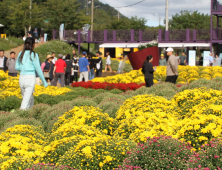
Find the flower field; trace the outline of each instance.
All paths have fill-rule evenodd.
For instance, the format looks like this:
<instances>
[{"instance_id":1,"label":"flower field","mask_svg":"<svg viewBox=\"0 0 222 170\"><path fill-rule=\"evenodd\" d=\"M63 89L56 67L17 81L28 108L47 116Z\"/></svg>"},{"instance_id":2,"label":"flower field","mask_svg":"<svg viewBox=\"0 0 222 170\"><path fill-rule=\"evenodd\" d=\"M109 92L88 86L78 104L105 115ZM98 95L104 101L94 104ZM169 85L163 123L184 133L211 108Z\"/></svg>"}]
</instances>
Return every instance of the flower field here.
<instances>
[{"instance_id":1,"label":"flower field","mask_svg":"<svg viewBox=\"0 0 222 170\"><path fill-rule=\"evenodd\" d=\"M35 90L35 105L32 109L25 111L20 110L10 111L19 107L21 100L19 89L18 78L11 78L1 71L0 78L1 91L0 120L0 168L8 170L20 169L24 170L55 169L75 169L82 170L93 169L97 170L105 169L127 170L164 169L211 170L222 168L222 90L222 79L219 75L221 69L211 68L198 68L198 79L187 84L177 86L169 83L159 83L150 88L140 87L136 82L130 82L139 78L140 71L133 71L124 75L133 75L126 89L122 88L125 84L118 84L119 79L114 83L96 83L90 82L77 84L70 88L56 88L52 87L44 88L38 85ZM209 69L208 75L212 78L201 76L204 69ZM164 72L165 67L158 67L156 76ZM186 83L190 78L184 71L180 71L180 76L185 75ZM181 66L183 70L190 73L188 69ZM197 75L193 70L192 76ZM100 79L112 79L108 77Z\"/></svg>"},{"instance_id":2,"label":"flower field","mask_svg":"<svg viewBox=\"0 0 222 170\"><path fill-rule=\"evenodd\" d=\"M222 77L222 67L204 67L198 66L194 67L188 66L179 66L178 70L179 74L178 78L177 83L182 84L190 83L196 80L203 78L209 80L213 79L217 77ZM97 78L93 79L93 82L98 82L102 83L106 82L111 83L138 83L136 84L144 83L144 76L141 70L134 70L132 71L124 74L118 75L102 78ZM154 74L154 83L158 83L160 81L165 81L166 77L166 67L164 66L158 66L156 71Z\"/></svg>"},{"instance_id":3,"label":"flower field","mask_svg":"<svg viewBox=\"0 0 222 170\"><path fill-rule=\"evenodd\" d=\"M29 111L20 111L18 110L13 113L2 112L0 115L0 127L1 131L0 140L0 163L1 169L48 169L52 168L63 169L119 169L134 169L136 170L143 169L217 169L222 168L222 153L221 128L222 120L221 116L222 112L222 91L209 88L195 88L195 82L181 87L170 84L160 84L150 88L142 87L134 91L123 92L116 89L110 91L101 89L97 90L91 89L85 89L78 87L73 91L68 92L63 96L71 96L76 93L88 95L88 97L81 95L73 100L61 103L51 106L44 104L39 104ZM197 81L206 86L211 86L211 81L218 85L222 83L222 79L218 78L214 80L210 80L202 79ZM168 92L163 92L168 89L170 94L174 92L173 97L169 98ZM138 162L136 158L140 158Z\"/></svg>"},{"instance_id":4,"label":"flower field","mask_svg":"<svg viewBox=\"0 0 222 170\"><path fill-rule=\"evenodd\" d=\"M19 77L11 77L7 74L4 72L0 70L0 90L0 99L4 99L7 97L11 96L15 96L22 99L21 92L19 84ZM60 88L52 86L50 86L45 89L44 87L36 85L35 90L34 96L38 96L42 94L44 94L53 95L53 96L65 94L67 92L71 91L71 89L67 88Z\"/></svg>"}]
</instances>

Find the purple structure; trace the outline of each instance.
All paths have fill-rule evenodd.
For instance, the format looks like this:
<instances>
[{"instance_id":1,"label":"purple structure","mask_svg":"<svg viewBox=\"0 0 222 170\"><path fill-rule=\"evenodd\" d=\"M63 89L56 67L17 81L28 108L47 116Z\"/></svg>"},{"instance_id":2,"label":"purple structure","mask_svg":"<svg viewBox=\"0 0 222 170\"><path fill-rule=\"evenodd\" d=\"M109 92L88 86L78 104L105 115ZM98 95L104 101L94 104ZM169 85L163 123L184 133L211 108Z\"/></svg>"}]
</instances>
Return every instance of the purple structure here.
<instances>
[{"instance_id":1,"label":"purple structure","mask_svg":"<svg viewBox=\"0 0 222 170\"><path fill-rule=\"evenodd\" d=\"M203 43L210 42L210 30L200 29L202 30L193 30L189 29L179 30L172 30L166 31L161 29L157 31L137 30L113 30L115 31L105 30L93 31L93 37L91 42L91 30L90 32L89 30L87 35L82 35L80 30L76 31L70 30L65 30L64 33L64 40L70 43L126 43L124 42L133 43L137 43L139 42L144 43L155 40L158 40L159 43L182 43L180 42L189 43L196 43L194 42ZM59 35L58 30L54 30L53 33L53 39L59 39ZM215 38L219 38L217 36L215 33Z\"/></svg>"},{"instance_id":2,"label":"purple structure","mask_svg":"<svg viewBox=\"0 0 222 170\"><path fill-rule=\"evenodd\" d=\"M211 29L202 29L194 30L196 29L172 30L167 31L163 30L155 30L151 31L147 30L96 30L95 29L92 34L90 30L87 34L82 34L80 30L64 30L64 40L70 43L77 43L79 47L77 48L80 52L80 43L136 43L140 42L141 43L146 43L154 40L158 40L158 43L211 43L211 52L213 46L219 45L221 50L222 48L222 33L222 28L219 28L219 19L222 15L222 0L211 0ZM53 30L53 39L59 39L59 30ZM213 16L217 16L217 27L213 29ZM91 39L91 33L93 38Z\"/></svg>"}]
</instances>

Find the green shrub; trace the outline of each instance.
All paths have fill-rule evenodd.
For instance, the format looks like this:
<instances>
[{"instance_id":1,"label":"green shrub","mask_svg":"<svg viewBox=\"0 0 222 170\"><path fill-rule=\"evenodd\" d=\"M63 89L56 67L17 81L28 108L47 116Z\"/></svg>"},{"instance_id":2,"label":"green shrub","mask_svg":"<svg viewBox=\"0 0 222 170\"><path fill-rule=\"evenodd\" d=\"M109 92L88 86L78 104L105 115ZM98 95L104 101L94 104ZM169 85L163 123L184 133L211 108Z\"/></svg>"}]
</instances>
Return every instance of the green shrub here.
<instances>
[{"instance_id":1,"label":"green shrub","mask_svg":"<svg viewBox=\"0 0 222 170\"><path fill-rule=\"evenodd\" d=\"M36 127L42 126L42 123L40 121L33 118L27 118L17 117L17 118L13 120L6 123L5 123L4 127L2 127L0 132L3 132L7 129L15 126L16 125L32 125Z\"/></svg>"},{"instance_id":2,"label":"green shrub","mask_svg":"<svg viewBox=\"0 0 222 170\"><path fill-rule=\"evenodd\" d=\"M110 93L115 94L119 94L123 92L122 90L117 89L113 89L109 91Z\"/></svg>"},{"instance_id":3,"label":"green shrub","mask_svg":"<svg viewBox=\"0 0 222 170\"><path fill-rule=\"evenodd\" d=\"M104 97L108 96L112 96L113 94L109 92L104 92L106 93L97 93L97 95L93 98L96 103L98 104L102 101Z\"/></svg>"},{"instance_id":4,"label":"green shrub","mask_svg":"<svg viewBox=\"0 0 222 170\"><path fill-rule=\"evenodd\" d=\"M41 116L40 117L40 121L42 122L44 131L50 133L55 122L57 122L58 118L59 117L60 117L66 112L72 109L73 109L74 106L73 106L72 102L68 101L64 101L60 103L49 108L42 112Z\"/></svg>"},{"instance_id":5,"label":"green shrub","mask_svg":"<svg viewBox=\"0 0 222 170\"><path fill-rule=\"evenodd\" d=\"M150 170L159 169L187 169L187 164L189 163L191 152L191 146L187 144L183 143L176 139L174 139L170 137L166 137L162 136L162 137L158 138L160 137L148 138L148 139L145 144L138 144L137 147L133 148L131 151L127 152L128 155L124 161L122 168L123 169L128 169L130 166L130 169L146 169Z\"/></svg>"},{"instance_id":6,"label":"green shrub","mask_svg":"<svg viewBox=\"0 0 222 170\"><path fill-rule=\"evenodd\" d=\"M0 129L2 129L2 128L6 123L15 119L18 117L16 114L8 112L1 112L0 117Z\"/></svg>"},{"instance_id":7,"label":"green shrub","mask_svg":"<svg viewBox=\"0 0 222 170\"><path fill-rule=\"evenodd\" d=\"M79 106L77 107L82 106L92 106L96 107L97 105L97 103L92 99L94 98L84 97L79 97L74 100L72 101L71 102L73 106Z\"/></svg>"},{"instance_id":8,"label":"green shrub","mask_svg":"<svg viewBox=\"0 0 222 170\"><path fill-rule=\"evenodd\" d=\"M101 101L99 105L97 106L101 109L106 113L108 113L110 117L115 118L115 115L118 110L123 103L124 103L125 99L125 97L121 96L122 97L118 96L115 96L117 97L112 97L104 98L103 101Z\"/></svg>"},{"instance_id":9,"label":"green shrub","mask_svg":"<svg viewBox=\"0 0 222 170\"><path fill-rule=\"evenodd\" d=\"M31 117L36 119L39 120L42 113L49 108L51 108L51 106L46 104L36 104L38 105L34 105L29 111L29 114Z\"/></svg>"},{"instance_id":10,"label":"green shrub","mask_svg":"<svg viewBox=\"0 0 222 170\"><path fill-rule=\"evenodd\" d=\"M54 52L55 52L57 57L58 54L63 54L63 55L67 54L71 54L74 48L67 43L63 41L51 41L47 43L40 46L36 48L35 47L35 52L39 54L40 61L42 62L46 60L46 56L51 53Z\"/></svg>"},{"instance_id":11,"label":"green shrub","mask_svg":"<svg viewBox=\"0 0 222 170\"><path fill-rule=\"evenodd\" d=\"M11 110L20 108L20 106L22 101L23 100L15 96L9 96L11 97L7 97L1 104L1 106L0 106L2 111L11 111Z\"/></svg>"}]
</instances>

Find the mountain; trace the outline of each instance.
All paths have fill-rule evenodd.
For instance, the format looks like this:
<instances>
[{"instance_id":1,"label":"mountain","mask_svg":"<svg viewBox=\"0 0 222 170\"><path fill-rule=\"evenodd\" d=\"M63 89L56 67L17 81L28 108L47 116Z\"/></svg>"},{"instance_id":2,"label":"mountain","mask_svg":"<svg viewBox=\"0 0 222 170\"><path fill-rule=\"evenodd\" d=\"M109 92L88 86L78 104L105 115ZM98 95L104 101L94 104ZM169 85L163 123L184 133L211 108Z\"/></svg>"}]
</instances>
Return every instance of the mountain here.
<instances>
[{"instance_id":1,"label":"mountain","mask_svg":"<svg viewBox=\"0 0 222 170\"><path fill-rule=\"evenodd\" d=\"M118 11L114 8L107 4L105 4L101 2L98 0L94 0L94 5L96 6L94 7L99 6L96 10L102 11L101 10L106 12L110 17L117 17L118 15ZM87 1L90 2L90 0L78 0L79 5L80 3L80 8L85 10L87 14ZM88 12L92 11L91 10L91 3L89 3L88 6ZM120 15L121 17L125 17L121 14Z\"/></svg>"}]
</instances>

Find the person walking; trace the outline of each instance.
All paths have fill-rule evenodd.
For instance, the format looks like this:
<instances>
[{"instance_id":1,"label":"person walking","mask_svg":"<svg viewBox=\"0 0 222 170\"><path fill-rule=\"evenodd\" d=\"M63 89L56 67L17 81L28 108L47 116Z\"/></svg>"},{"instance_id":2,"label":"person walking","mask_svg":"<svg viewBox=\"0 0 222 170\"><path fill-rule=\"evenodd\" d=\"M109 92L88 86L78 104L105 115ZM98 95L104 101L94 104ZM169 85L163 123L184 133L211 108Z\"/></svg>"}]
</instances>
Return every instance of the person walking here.
<instances>
[{"instance_id":1,"label":"person walking","mask_svg":"<svg viewBox=\"0 0 222 170\"><path fill-rule=\"evenodd\" d=\"M53 57L52 62L54 65L57 60L57 57L55 56L55 52L52 52L52 57Z\"/></svg>"},{"instance_id":2,"label":"person walking","mask_svg":"<svg viewBox=\"0 0 222 170\"><path fill-rule=\"evenodd\" d=\"M154 74L153 76L154 71L152 63L153 59L152 55L148 55L146 59L143 64L142 68L142 72L143 72L145 77L146 87L149 87L153 86L153 82Z\"/></svg>"},{"instance_id":3,"label":"person walking","mask_svg":"<svg viewBox=\"0 0 222 170\"><path fill-rule=\"evenodd\" d=\"M41 43L44 43L44 35L45 33L43 28L41 28L41 34L40 32L41 38Z\"/></svg>"},{"instance_id":4,"label":"person walking","mask_svg":"<svg viewBox=\"0 0 222 170\"><path fill-rule=\"evenodd\" d=\"M25 42L23 51L19 53L18 57L16 61L15 69L18 71L20 71L20 76L19 81L21 92L23 98L20 109L24 110L29 109L34 105L34 99L33 95L35 87L36 77L35 72L36 70L41 79L44 85L44 87L47 87L48 85L45 79L39 63L39 58L38 54L33 51L35 46L35 39L31 37L28 37Z\"/></svg>"},{"instance_id":5,"label":"person walking","mask_svg":"<svg viewBox=\"0 0 222 170\"><path fill-rule=\"evenodd\" d=\"M66 55L66 60L65 60L67 67L66 66L65 79L65 83L66 85L70 85L71 82L72 84L71 79L71 75L73 71L72 59L71 61L70 58L71 60L71 55L69 54Z\"/></svg>"},{"instance_id":6,"label":"person walking","mask_svg":"<svg viewBox=\"0 0 222 170\"><path fill-rule=\"evenodd\" d=\"M84 52L83 51L82 56L79 60L79 69L80 75L79 82L81 82L84 77L85 82L89 81L88 80L88 76L90 71L89 64L88 60L86 58L87 54L88 53Z\"/></svg>"},{"instance_id":7,"label":"person walking","mask_svg":"<svg viewBox=\"0 0 222 170\"><path fill-rule=\"evenodd\" d=\"M90 70L89 75L89 80L90 80L94 79L95 75L94 77L95 72L94 74L95 69L93 68L95 68L95 64L93 60L91 55L89 55L88 58Z\"/></svg>"},{"instance_id":8,"label":"person walking","mask_svg":"<svg viewBox=\"0 0 222 170\"><path fill-rule=\"evenodd\" d=\"M102 58L101 57L102 53L101 52L97 52L96 55L98 58L99 59L94 59L94 61L96 64L96 77L102 77Z\"/></svg>"},{"instance_id":9,"label":"person walking","mask_svg":"<svg viewBox=\"0 0 222 170\"><path fill-rule=\"evenodd\" d=\"M11 58L7 60L6 65L8 68L8 75L12 77L17 77L17 70L15 68L16 60L15 56L15 52L13 50L10 54Z\"/></svg>"},{"instance_id":10,"label":"person walking","mask_svg":"<svg viewBox=\"0 0 222 170\"><path fill-rule=\"evenodd\" d=\"M110 54L108 51L106 54L107 58L106 59L105 72L107 72L107 68L109 68L110 72L112 72L111 65L111 59Z\"/></svg>"},{"instance_id":11,"label":"person walking","mask_svg":"<svg viewBox=\"0 0 222 170\"><path fill-rule=\"evenodd\" d=\"M2 71L7 72L8 68L6 64L8 59L8 58L4 56L4 50L0 50L0 70L4 70Z\"/></svg>"},{"instance_id":12,"label":"person walking","mask_svg":"<svg viewBox=\"0 0 222 170\"><path fill-rule=\"evenodd\" d=\"M179 58L179 65L186 65L186 56L184 52L183 52L181 56Z\"/></svg>"},{"instance_id":13,"label":"person walking","mask_svg":"<svg viewBox=\"0 0 222 170\"><path fill-rule=\"evenodd\" d=\"M73 71L72 82L73 84L73 81L78 82L78 74L79 66L77 62L77 60L75 60L73 64Z\"/></svg>"},{"instance_id":14,"label":"person walking","mask_svg":"<svg viewBox=\"0 0 222 170\"><path fill-rule=\"evenodd\" d=\"M61 87L64 87L65 85L65 73L66 69L67 65L66 67L66 62L62 59L63 57L63 55L61 54L58 55L59 59L56 62L54 67L54 71L53 72L54 78L52 82L53 87L54 86L57 86L58 79L60 78L61 83Z\"/></svg>"},{"instance_id":15,"label":"person walking","mask_svg":"<svg viewBox=\"0 0 222 170\"><path fill-rule=\"evenodd\" d=\"M178 77L178 62L177 58L173 55L173 50L174 52L173 48L169 48L165 51L167 52L167 56L169 56L167 63L167 73L166 82L172 83L176 84L176 81Z\"/></svg>"},{"instance_id":16,"label":"person walking","mask_svg":"<svg viewBox=\"0 0 222 170\"><path fill-rule=\"evenodd\" d=\"M217 54L214 60L214 66L220 66L221 64L220 65L221 61L221 60Z\"/></svg>"},{"instance_id":17,"label":"person walking","mask_svg":"<svg viewBox=\"0 0 222 170\"><path fill-rule=\"evenodd\" d=\"M211 52L209 55L209 66L213 66L214 60L214 59Z\"/></svg>"},{"instance_id":18,"label":"person walking","mask_svg":"<svg viewBox=\"0 0 222 170\"><path fill-rule=\"evenodd\" d=\"M33 33L35 39L35 43L38 43L38 32L36 27Z\"/></svg>"},{"instance_id":19,"label":"person walking","mask_svg":"<svg viewBox=\"0 0 222 170\"><path fill-rule=\"evenodd\" d=\"M161 53L161 57L159 61L159 66L166 66L167 64L166 60L163 53L162 55Z\"/></svg>"},{"instance_id":20,"label":"person walking","mask_svg":"<svg viewBox=\"0 0 222 170\"><path fill-rule=\"evenodd\" d=\"M53 57L51 55L47 55L47 57L46 61L42 63L41 68L44 74L44 76L49 85L51 85L51 81L53 80L53 76L54 64L52 63Z\"/></svg>"}]
</instances>

